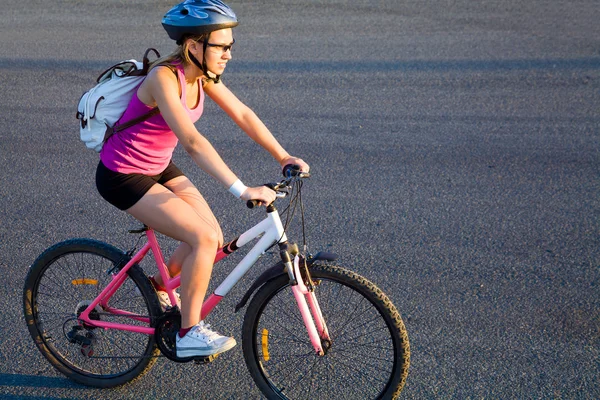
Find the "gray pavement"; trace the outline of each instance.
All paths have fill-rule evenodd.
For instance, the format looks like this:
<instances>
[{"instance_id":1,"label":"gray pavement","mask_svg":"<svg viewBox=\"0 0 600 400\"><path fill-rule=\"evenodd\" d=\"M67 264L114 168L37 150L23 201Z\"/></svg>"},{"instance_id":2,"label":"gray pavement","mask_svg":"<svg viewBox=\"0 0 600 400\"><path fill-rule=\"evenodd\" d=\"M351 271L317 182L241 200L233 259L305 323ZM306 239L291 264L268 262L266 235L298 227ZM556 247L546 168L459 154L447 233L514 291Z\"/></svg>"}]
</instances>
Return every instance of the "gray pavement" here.
<instances>
[{"instance_id":1,"label":"gray pavement","mask_svg":"<svg viewBox=\"0 0 600 400\"><path fill-rule=\"evenodd\" d=\"M340 263L370 278L388 293L404 317L411 341L412 365L402 399L600 399L600 156L600 13L597 1L399 2L401 1L231 1L242 22L236 32L235 56L223 78L227 85L260 116L288 150L310 162L314 175L306 186L310 248L339 252ZM136 222L101 200L92 181L98 157L79 142L75 114L77 99L105 67L125 58L140 57L150 45L167 54L173 47L160 25L160 19L173 2L132 0L83 2L26 0L3 5L0 17L0 202L0 270L5 273L0 289L0 398L107 399L136 398L244 399L261 398L244 365L240 346L206 366L180 365L160 359L151 371L133 384L107 391L78 386L55 372L33 345L22 316L21 295L27 267L49 245L71 237L91 237L125 248L133 241L125 232ZM248 184L259 184L277 177L277 165L208 100L205 115L197 125L238 175ZM229 239L263 216L248 210L205 174L179 148L174 159L206 196ZM218 309L209 322L239 339L243 313L229 315L250 281L246 279ZM214 278L223 277L232 264L216 267ZM175 244L165 239L164 246L171 250Z\"/></svg>"}]
</instances>

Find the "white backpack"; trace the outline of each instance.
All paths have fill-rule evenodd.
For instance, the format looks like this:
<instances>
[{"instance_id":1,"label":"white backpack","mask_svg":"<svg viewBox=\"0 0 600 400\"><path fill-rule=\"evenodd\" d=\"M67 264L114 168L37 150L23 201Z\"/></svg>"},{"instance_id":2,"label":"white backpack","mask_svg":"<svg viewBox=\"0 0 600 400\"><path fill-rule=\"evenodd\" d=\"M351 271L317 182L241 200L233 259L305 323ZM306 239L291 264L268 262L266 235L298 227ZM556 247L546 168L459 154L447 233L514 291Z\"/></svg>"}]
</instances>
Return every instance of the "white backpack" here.
<instances>
[{"instance_id":1,"label":"white backpack","mask_svg":"<svg viewBox=\"0 0 600 400\"><path fill-rule=\"evenodd\" d=\"M157 50L150 48L145 53L142 62L131 60L123 61L111 67L102 73L97 79L97 85L83 94L79 102L76 116L80 121L80 139L91 149L100 152L104 143L112 134L128 128L136 124L146 120L160 112L157 107L138 117L124 123L114 126L123 115L133 95L148 73L149 65L148 53L152 51L160 58Z\"/></svg>"}]
</instances>

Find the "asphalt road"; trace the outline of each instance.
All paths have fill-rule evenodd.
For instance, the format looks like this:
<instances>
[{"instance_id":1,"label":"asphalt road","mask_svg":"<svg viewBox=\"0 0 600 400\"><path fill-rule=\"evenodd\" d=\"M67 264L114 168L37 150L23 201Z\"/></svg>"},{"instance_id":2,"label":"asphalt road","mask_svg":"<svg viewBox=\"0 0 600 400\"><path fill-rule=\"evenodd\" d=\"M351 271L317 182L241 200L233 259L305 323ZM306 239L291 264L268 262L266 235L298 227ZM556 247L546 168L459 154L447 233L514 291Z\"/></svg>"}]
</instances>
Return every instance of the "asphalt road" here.
<instances>
[{"instance_id":1,"label":"asphalt road","mask_svg":"<svg viewBox=\"0 0 600 400\"><path fill-rule=\"evenodd\" d=\"M289 151L310 162L314 175L306 186L310 248L338 252L342 264L366 276L387 292L403 315L411 339L412 365L402 398L513 399L600 399L600 142L600 11L597 1L452 1L231 1L240 19L233 59L223 78L227 85L258 114ZM75 112L79 96L105 67L126 58L138 58L151 46L167 54L173 47L159 23L172 1L24 1L4 3L0 18L0 269L4 274L0 288L0 397L24 399L147 398L245 399L261 397L245 368L240 346L207 366L179 365L161 359L141 380L118 389L101 390L78 386L57 373L36 350L24 323L21 304L22 288L28 265L49 245L71 237L91 237L125 248L133 241L126 232L136 222L101 200L92 181L98 157L79 142ZM205 114L197 125L246 184L259 184L277 178L277 164L247 138L214 104L207 100ZM230 239L263 216L246 208L200 170L180 148L174 159L205 195ZM243 313L229 315L251 279L247 279L217 310L210 323L239 339ZM225 263L214 271L217 280L233 265Z\"/></svg>"}]
</instances>

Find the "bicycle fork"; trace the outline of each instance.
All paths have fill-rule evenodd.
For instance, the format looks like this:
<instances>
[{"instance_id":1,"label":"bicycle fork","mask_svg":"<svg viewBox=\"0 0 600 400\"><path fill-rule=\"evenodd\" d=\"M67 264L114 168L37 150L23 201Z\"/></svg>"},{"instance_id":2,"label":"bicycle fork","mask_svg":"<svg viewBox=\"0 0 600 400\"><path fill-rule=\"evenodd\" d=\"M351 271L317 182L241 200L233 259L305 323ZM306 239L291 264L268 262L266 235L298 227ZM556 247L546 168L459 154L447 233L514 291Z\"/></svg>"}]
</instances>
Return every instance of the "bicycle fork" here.
<instances>
[{"instance_id":1,"label":"bicycle fork","mask_svg":"<svg viewBox=\"0 0 600 400\"><path fill-rule=\"evenodd\" d=\"M284 264L287 271L290 276L291 288L300 312L312 345L316 352L320 356L324 356L331 345L331 339L323 316L313 289L312 283L310 289L305 284L300 271L300 257L296 254L292 263L288 255L287 260Z\"/></svg>"}]
</instances>

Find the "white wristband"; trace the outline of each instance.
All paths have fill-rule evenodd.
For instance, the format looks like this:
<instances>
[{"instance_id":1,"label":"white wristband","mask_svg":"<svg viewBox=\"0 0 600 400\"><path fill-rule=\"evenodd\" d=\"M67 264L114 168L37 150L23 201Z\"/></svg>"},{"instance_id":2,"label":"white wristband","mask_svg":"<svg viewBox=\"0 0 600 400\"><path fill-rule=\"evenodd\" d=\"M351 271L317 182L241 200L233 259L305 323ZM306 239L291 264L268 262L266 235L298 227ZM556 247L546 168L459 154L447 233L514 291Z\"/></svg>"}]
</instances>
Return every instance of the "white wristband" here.
<instances>
[{"instance_id":1,"label":"white wristband","mask_svg":"<svg viewBox=\"0 0 600 400\"><path fill-rule=\"evenodd\" d=\"M238 198L240 198L243 193L247 190L247 186L245 186L239 179L233 183L230 187L229 189L230 193L231 193Z\"/></svg>"}]
</instances>

